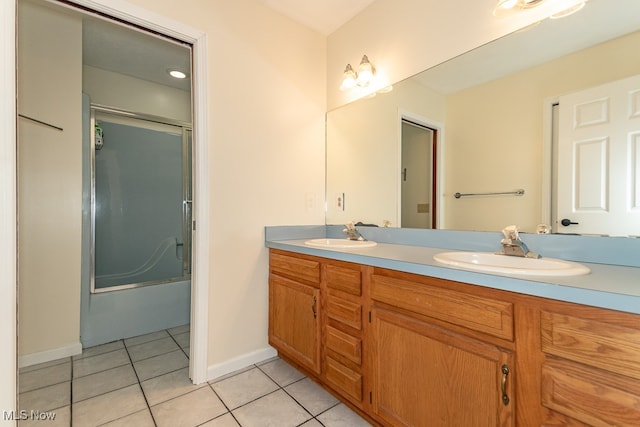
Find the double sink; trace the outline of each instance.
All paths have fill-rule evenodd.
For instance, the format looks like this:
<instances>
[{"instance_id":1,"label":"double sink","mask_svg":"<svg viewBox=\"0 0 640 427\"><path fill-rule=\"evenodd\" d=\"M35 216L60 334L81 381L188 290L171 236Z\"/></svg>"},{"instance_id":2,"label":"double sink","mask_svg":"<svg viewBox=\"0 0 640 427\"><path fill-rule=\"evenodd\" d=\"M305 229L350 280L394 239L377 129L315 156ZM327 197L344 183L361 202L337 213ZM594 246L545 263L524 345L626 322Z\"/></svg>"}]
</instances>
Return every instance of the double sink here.
<instances>
[{"instance_id":1,"label":"double sink","mask_svg":"<svg viewBox=\"0 0 640 427\"><path fill-rule=\"evenodd\" d=\"M576 276L590 273L590 268L578 263L552 258L529 258L510 256L488 252L454 251L436 254L433 259L442 264L481 272L511 274L530 276ZM306 240L305 245L326 249L354 249L375 247L377 243L372 241L364 240L355 240L332 238Z\"/></svg>"}]
</instances>

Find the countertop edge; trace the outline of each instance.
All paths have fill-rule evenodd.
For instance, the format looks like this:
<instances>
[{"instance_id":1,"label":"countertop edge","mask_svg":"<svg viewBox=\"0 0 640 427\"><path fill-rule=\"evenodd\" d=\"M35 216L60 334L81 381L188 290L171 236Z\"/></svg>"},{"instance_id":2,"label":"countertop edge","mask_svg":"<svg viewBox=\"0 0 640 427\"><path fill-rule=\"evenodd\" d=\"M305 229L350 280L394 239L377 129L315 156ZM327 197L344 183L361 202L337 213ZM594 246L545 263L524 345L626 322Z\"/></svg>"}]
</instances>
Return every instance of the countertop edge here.
<instances>
[{"instance_id":1,"label":"countertop edge","mask_svg":"<svg viewBox=\"0 0 640 427\"><path fill-rule=\"evenodd\" d=\"M545 298L632 313L640 315L640 288L637 295L601 289L601 284L610 284L616 277L624 282L632 283L636 275L635 280L640 279L640 268L587 263L582 263L590 267L592 271L588 276L576 276L567 278L547 277L534 280L527 278L489 273L481 273L443 265L433 260L433 254L449 251L448 249L389 244L380 244L376 247L353 250L324 249L311 247L304 244L304 240L265 240L265 247L331 259L356 263L467 283L474 285Z\"/></svg>"}]
</instances>

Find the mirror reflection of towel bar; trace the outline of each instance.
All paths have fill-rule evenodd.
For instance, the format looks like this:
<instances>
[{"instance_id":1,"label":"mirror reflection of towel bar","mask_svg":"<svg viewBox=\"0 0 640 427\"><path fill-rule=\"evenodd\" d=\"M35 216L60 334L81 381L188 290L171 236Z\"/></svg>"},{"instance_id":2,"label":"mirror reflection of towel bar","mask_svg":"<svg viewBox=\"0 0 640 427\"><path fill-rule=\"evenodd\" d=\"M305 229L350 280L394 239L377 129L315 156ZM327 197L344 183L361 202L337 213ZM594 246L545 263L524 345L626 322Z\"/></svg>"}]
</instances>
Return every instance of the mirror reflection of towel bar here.
<instances>
[{"instance_id":1,"label":"mirror reflection of towel bar","mask_svg":"<svg viewBox=\"0 0 640 427\"><path fill-rule=\"evenodd\" d=\"M478 193L467 193L463 194L458 192L453 195L457 199L467 196L481 196L504 195L513 195L520 196L524 195L525 191L524 189L518 189L518 190L506 192L500 192Z\"/></svg>"}]
</instances>

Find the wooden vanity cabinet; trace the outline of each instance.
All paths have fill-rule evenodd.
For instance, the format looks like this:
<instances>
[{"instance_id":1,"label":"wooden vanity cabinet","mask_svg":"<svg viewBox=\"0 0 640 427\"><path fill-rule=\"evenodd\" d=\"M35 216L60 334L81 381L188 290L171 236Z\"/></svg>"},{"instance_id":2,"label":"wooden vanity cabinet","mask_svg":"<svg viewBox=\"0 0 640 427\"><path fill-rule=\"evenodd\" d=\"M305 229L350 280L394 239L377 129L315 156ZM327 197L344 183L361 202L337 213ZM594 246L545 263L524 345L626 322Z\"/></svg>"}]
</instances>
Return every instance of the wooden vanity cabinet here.
<instances>
[{"instance_id":1,"label":"wooden vanity cabinet","mask_svg":"<svg viewBox=\"0 0 640 427\"><path fill-rule=\"evenodd\" d=\"M515 426L515 400L512 373L514 366L513 345L513 307L511 303L484 296L475 296L445 288L441 280L381 269L374 269L370 285L371 309L370 354L372 411L387 424L395 426Z\"/></svg>"},{"instance_id":2,"label":"wooden vanity cabinet","mask_svg":"<svg viewBox=\"0 0 640 427\"><path fill-rule=\"evenodd\" d=\"M640 316L627 313L587 307L575 304L550 302L540 307L540 336L541 348L544 355L541 371L541 401L543 409L543 424L549 426L640 426Z\"/></svg>"},{"instance_id":3,"label":"wooden vanity cabinet","mask_svg":"<svg viewBox=\"0 0 640 427\"><path fill-rule=\"evenodd\" d=\"M321 374L321 318L320 285L320 264L319 260L309 257L281 252L270 251L269 289L269 343L278 350L281 354L316 374Z\"/></svg>"},{"instance_id":4,"label":"wooden vanity cabinet","mask_svg":"<svg viewBox=\"0 0 640 427\"><path fill-rule=\"evenodd\" d=\"M390 426L468 427L473 426L582 426L640 426L640 315L541 298L424 276L271 249L270 255L270 282L269 341L281 355L294 363L375 424Z\"/></svg>"},{"instance_id":5,"label":"wooden vanity cabinet","mask_svg":"<svg viewBox=\"0 0 640 427\"><path fill-rule=\"evenodd\" d=\"M363 407L363 359L364 355L363 344L364 317L363 308L363 273L367 267L351 263L328 260L322 264L323 274L322 288L324 309L323 314L323 373L322 378L327 384L359 409Z\"/></svg>"}]
</instances>

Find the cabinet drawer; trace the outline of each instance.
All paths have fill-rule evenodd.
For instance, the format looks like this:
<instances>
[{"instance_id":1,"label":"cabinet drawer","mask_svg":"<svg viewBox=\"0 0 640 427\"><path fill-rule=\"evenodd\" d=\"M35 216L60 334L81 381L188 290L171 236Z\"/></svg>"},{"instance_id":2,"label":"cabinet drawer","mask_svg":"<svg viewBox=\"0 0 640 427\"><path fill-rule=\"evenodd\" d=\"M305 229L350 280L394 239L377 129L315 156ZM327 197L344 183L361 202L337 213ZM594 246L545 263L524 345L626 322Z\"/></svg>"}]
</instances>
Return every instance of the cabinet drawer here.
<instances>
[{"instance_id":1,"label":"cabinet drawer","mask_svg":"<svg viewBox=\"0 0 640 427\"><path fill-rule=\"evenodd\" d=\"M325 374L328 383L355 400L360 403L362 399L362 375L346 367L339 362L330 357L326 357Z\"/></svg>"},{"instance_id":2,"label":"cabinet drawer","mask_svg":"<svg viewBox=\"0 0 640 427\"><path fill-rule=\"evenodd\" d=\"M327 298L327 314L329 318L336 320L360 331L362 327L362 305L333 296L329 295Z\"/></svg>"},{"instance_id":3,"label":"cabinet drawer","mask_svg":"<svg viewBox=\"0 0 640 427\"><path fill-rule=\"evenodd\" d=\"M513 340L513 303L491 299L428 285L422 283L374 274L372 278L371 297L375 300L424 315L504 339Z\"/></svg>"},{"instance_id":4,"label":"cabinet drawer","mask_svg":"<svg viewBox=\"0 0 640 427\"><path fill-rule=\"evenodd\" d=\"M278 272L287 276L300 279L317 284L320 282L320 263L317 261L294 257L272 252L270 254L270 270L274 272Z\"/></svg>"},{"instance_id":5,"label":"cabinet drawer","mask_svg":"<svg viewBox=\"0 0 640 427\"><path fill-rule=\"evenodd\" d=\"M326 345L328 349L332 350L359 365L361 364L362 358L362 345L361 340L336 329L328 325L326 333Z\"/></svg>"},{"instance_id":6,"label":"cabinet drawer","mask_svg":"<svg viewBox=\"0 0 640 427\"><path fill-rule=\"evenodd\" d=\"M635 378L640 380L640 319L637 328L626 327L598 321L543 311L541 315L541 332L542 348L544 352Z\"/></svg>"},{"instance_id":7,"label":"cabinet drawer","mask_svg":"<svg viewBox=\"0 0 640 427\"><path fill-rule=\"evenodd\" d=\"M551 361L544 364L542 368L542 404L546 407L569 418L593 426L637 426L640 421L640 387L635 380L623 378L585 367L569 362Z\"/></svg>"},{"instance_id":8,"label":"cabinet drawer","mask_svg":"<svg viewBox=\"0 0 640 427\"><path fill-rule=\"evenodd\" d=\"M361 283L362 283L360 270L345 268L333 265L326 265L326 279L328 288L334 289L358 296L362 294Z\"/></svg>"}]
</instances>

